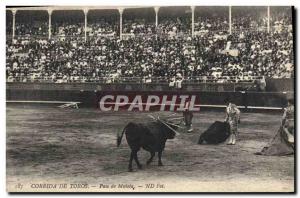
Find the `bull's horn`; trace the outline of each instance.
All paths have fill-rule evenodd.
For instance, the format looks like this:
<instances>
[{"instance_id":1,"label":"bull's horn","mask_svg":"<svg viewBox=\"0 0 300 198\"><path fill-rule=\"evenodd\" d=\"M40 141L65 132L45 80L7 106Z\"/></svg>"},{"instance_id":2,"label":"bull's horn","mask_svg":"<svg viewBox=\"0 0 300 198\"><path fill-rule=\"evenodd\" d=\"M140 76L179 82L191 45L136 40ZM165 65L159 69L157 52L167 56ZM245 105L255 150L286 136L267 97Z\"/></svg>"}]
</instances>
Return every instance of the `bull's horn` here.
<instances>
[{"instance_id":1,"label":"bull's horn","mask_svg":"<svg viewBox=\"0 0 300 198\"><path fill-rule=\"evenodd\" d=\"M177 117L173 118L167 118L167 120L171 120L184 119L181 117Z\"/></svg>"},{"instance_id":2,"label":"bull's horn","mask_svg":"<svg viewBox=\"0 0 300 198\"><path fill-rule=\"evenodd\" d=\"M169 117L170 117L177 114L178 113L171 113L173 114L166 116Z\"/></svg>"},{"instance_id":3,"label":"bull's horn","mask_svg":"<svg viewBox=\"0 0 300 198\"><path fill-rule=\"evenodd\" d=\"M153 115L149 114L148 113L148 117L153 118L151 119L157 120Z\"/></svg>"},{"instance_id":4,"label":"bull's horn","mask_svg":"<svg viewBox=\"0 0 300 198\"><path fill-rule=\"evenodd\" d=\"M166 124L172 125L177 127L180 128L185 128L176 124L166 122Z\"/></svg>"},{"instance_id":5,"label":"bull's horn","mask_svg":"<svg viewBox=\"0 0 300 198\"><path fill-rule=\"evenodd\" d=\"M175 132L175 133L177 136L181 134L174 129L170 127L167 123L162 120L158 120L162 123L174 132Z\"/></svg>"}]
</instances>

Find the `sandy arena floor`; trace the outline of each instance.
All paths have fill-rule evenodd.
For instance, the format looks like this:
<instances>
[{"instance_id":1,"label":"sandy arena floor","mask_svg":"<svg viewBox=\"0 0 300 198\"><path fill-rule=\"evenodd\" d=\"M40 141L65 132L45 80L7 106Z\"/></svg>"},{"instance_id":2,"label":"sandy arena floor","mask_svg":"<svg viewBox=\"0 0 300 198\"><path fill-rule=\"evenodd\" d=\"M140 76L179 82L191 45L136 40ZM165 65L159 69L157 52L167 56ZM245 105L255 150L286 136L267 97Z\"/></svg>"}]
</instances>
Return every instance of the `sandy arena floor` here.
<instances>
[{"instance_id":1,"label":"sandy arena floor","mask_svg":"<svg viewBox=\"0 0 300 198\"><path fill-rule=\"evenodd\" d=\"M182 133L174 139L167 141L166 148L162 158L164 166L157 166L157 157L155 157L153 163L148 166L144 165L150 154L143 150L139 152L139 158L143 165L143 170L137 170L134 162L134 172L127 172L130 150L124 137L120 147L116 147L116 135L129 121L146 122L151 120L146 113L120 112L101 112L96 109L61 109L56 107L7 105L7 191L90 191L94 192L101 191L126 191L131 192L146 191L150 192L155 191L167 192L184 191L209 192L223 191L227 192L244 191L290 192L294 191L294 156L281 157L273 156L259 156L253 154L261 150L271 139L279 127L281 114L243 113L239 130L239 139L236 146L218 145L197 145L198 137L212 123L217 120L224 120L224 112L203 112L194 114L194 134ZM170 112L163 112L159 115L170 115ZM43 187L39 184L49 184Z\"/></svg>"}]
</instances>

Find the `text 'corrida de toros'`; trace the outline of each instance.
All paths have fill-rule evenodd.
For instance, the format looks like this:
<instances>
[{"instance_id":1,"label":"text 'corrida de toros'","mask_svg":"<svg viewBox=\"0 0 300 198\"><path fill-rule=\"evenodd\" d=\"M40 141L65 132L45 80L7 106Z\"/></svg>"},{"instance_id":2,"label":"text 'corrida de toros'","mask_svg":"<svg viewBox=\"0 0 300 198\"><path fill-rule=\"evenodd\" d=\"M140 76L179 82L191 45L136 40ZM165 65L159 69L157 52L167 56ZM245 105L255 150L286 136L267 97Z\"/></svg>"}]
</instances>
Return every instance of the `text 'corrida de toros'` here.
<instances>
[{"instance_id":1,"label":"text 'corrida de toros'","mask_svg":"<svg viewBox=\"0 0 300 198\"><path fill-rule=\"evenodd\" d=\"M100 98L99 103L99 107L101 111L117 111L121 110L132 111L200 111L199 100L195 95L133 95L135 96L129 95L105 95Z\"/></svg>"}]
</instances>

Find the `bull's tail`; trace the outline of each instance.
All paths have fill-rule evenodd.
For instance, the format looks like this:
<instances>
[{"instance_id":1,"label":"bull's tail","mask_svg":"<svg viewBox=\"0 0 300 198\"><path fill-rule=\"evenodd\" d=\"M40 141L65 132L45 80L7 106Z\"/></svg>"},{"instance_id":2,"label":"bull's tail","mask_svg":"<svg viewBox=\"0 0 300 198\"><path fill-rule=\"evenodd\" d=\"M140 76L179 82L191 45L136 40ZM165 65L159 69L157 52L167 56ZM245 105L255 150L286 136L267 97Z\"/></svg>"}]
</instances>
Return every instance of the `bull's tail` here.
<instances>
[{"instance_id":1,"label":"bull's tail","mask_svg":"<svg viewBox=\"0 0 300 198\"><path fill-rule=\"evenodd\" d=\"M117 135L117 147L119 147L121 143L125 130L126 132L126 127L125 127L122 132L120 136L119 132Z\"/></svg>"}]
</instances>

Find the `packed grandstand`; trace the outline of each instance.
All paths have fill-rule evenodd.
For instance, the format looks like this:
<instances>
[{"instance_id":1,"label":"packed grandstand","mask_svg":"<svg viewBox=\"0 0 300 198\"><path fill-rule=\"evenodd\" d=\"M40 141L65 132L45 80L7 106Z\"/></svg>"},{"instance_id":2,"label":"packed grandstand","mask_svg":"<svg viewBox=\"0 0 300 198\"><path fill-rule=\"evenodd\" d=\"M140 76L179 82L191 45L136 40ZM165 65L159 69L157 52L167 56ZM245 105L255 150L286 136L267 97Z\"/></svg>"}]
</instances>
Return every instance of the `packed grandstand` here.
<instances>
[{"instance_id":1,"label":"packed grandstand","mask_svg":"<svg viewBox=\"0 0 300 198\"><path fill-rule=\"evenodd\" d=\"M62 10L54 7L44 8L7 8L6 43L6 77L8 82L97 82L101 81L110 82L123 78L170 81L174 78L182 78L186 80L212 80L216 82L236 82L245 81L250 82L262 77L271 78L293 78L294 65L292 16L292 8L286 7L197 7L164 7L115 9L99 9L95 8Z\"/></svg>"}]
</instances>

